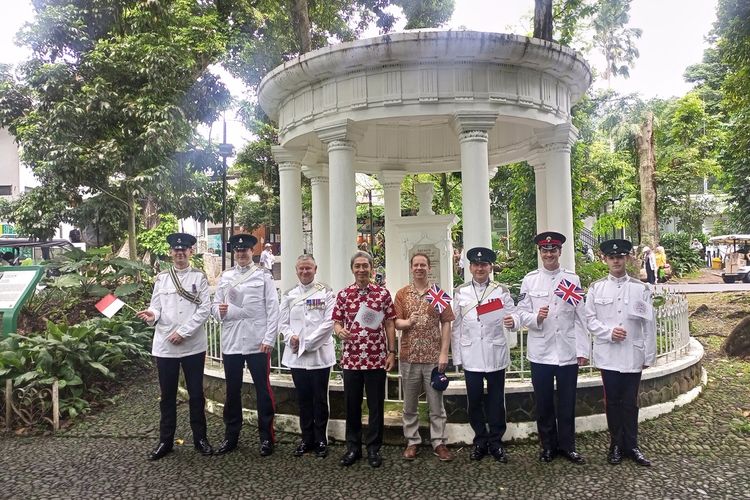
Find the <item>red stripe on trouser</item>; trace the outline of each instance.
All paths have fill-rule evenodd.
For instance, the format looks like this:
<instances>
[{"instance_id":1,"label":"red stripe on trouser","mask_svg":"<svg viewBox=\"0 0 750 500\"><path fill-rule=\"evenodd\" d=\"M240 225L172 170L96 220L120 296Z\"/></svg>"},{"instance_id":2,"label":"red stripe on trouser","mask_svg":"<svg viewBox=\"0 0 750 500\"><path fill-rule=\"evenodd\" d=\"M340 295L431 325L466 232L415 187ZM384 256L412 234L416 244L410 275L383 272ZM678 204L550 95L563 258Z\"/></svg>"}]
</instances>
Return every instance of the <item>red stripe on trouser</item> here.
<instances>
[{"instance_id":1,"label":"red stripe on trouser","mask_svg":"<svg viewBox=\"0 0 750 500\"><path fill-rule=\"evenodd\" d=\"M275 413L275 399L273 391L270 382L270 371L271 357L271 353L267 353L267 366L266 377L267 389L271 400L273 415L271 419L270 427L271 442L275 443L274 421Z\"/></svg>"}]
</instances>

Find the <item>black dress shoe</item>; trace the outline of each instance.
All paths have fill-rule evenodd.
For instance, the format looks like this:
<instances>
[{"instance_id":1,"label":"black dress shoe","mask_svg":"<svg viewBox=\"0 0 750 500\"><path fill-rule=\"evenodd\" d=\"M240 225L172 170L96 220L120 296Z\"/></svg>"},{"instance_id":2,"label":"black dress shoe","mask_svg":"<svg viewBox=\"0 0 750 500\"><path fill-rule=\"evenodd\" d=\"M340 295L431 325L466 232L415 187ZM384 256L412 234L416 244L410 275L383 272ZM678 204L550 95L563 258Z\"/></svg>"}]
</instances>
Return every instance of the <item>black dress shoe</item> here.
<instances>
[{"instance_id":1,"label":"black dress shoe","mask_svg":"<svg viewBox=\"0 0 750 500\"><path fill-rule=\"evenodd\" d=\"M295 449L292 455L296 457L302 457L305 453L309 453L317 449L315 445L310 445L302 441Z\"/></svg>"},{"instance_id":2,"label":"black dress shoe","mask_svg":"<svg viewBox=\"0 0 750 500\"><path fill-rule=\"evenodd\" d=\"M608 462L613 465L619 465L622 461L622 454L621 449L616 445L611 447L607 458Z\"/></svg>"},{"instance_id":3,"label":"black dress shoe","mask_svg":"<svg viewBox=\"0 0 750 500\"><path fill-rule=\"evenodd\" d=\"M319 442L315 451L315 456L319 458L323 458L327 457L328 453L328 450L327 443L321 440L320 444Z\"/></svg>"},{"instance_id":4,"label":"black dress shoe","mask_svg":"<svg viewBox=\"0 0 750 500\"><path fill-rule=\"evenodd\" d=\"M219 455L225 454L230 452L237 448L237 441L233 440L225 439L220 443L218 448L215 450L214 454Z\"/></svg>"},{"instance_id":5,"label":"black dress shoe","mask_svg":"<svg viewBox=\"0 0 750 500\"><path fill-rule=\"evenodd\" d=\"M557 450L557 454L565 458L574 464L581 465L585 464L585 459L578 452L574 451Z\"/></svg>"},{"instance_id":6,"label":"black dress shoe","mask_svg":"<svg viewBox=\"0 0 750 500\"><path fill-rule=\"evenodd\" d=\"M651 466L651 461L647 459L641 451L637 447L629 450L629 456L639 465L647 467Z\"/></svg>"},{"instance_id":7,"label":"black dress shoe","mask_svg":"<svg viewBox=\"0 0 750 500\"><path fill-rule=\"evenodd\" d=\"M198 450L202 455L206 456L213 455L214 451L208 440L205 438L198 440L194 445L196 450Z\"/></svg>"},{"instance_id":8,"label":"black dress shoe","mask_svg":"<svg viewBox=\"0 0 750 500\"><path fill-rule=\"evenodd\" d=\"M163 458L165 456L173 450L173 446L171 443L161 442L151 451L148 457L148 460L153 461Z\"/></svg>"},{"instance_id":9,"label":"black dress shoe","mask_svg":"<svg viewBox=\"0 0 750 500\"><path fill-rule=\"evenodd\" d=\"M370 466L374 468L380 467L382 464L382 458L379 451L368 451L367 461Z\"/></svg>"},{"instance_id":10,"label":"black dress shoe","mask_svg":"<svg viewBox=\"0 0 750 500\"><path fill-rule=\"evenodd\" d=\"M478 461L482 459L487 453L487 449L486 446L475 445L470 454L470 460Z\"/></svg>"},{"instance_id":11,"label":"black dress shoe","mask_svg":"<svg viewBox=\"0 0 750 500\"><path fill-rule=\"evenodd\" d=\"M347 467L351 466L361 458L361 451L357 450L349 450L340 458L340 465Z\"/></svg>"},{"instance_id":12,"label":"black dress shoe","mask_svg":"<svg viewBox=\"0 0 750 500\"><path fill-rule=\"evenodd\" d=\"M553 461L555 454L552 449L544 449L540 452L539 457L540 462L548 463L552 461Z\"/></svg>"},{"instance_id":13,"label":"black dress shoe","mask_svg":"<svg viewBox=\"0 0 750 500\"><path fill-rule=\"evenodd\" d=\"M264 457L268 456L272 454L274 450L274 447L272 442L268 440L265 440L261 442L260 447L260 455Z\"/></svg>"},{"instance_id":14,"label":"black dress shoe","mask_svg":"<svg viewBox=\"0 0 750 500\"><path fill-rule=\"evenodd\" d=\"M503 463L507 463L508 461L507 455L503 447L501 445L500 447L493 449L490 450L490 453L494 459L498 462Z\"/></svg>"}]
</instances>

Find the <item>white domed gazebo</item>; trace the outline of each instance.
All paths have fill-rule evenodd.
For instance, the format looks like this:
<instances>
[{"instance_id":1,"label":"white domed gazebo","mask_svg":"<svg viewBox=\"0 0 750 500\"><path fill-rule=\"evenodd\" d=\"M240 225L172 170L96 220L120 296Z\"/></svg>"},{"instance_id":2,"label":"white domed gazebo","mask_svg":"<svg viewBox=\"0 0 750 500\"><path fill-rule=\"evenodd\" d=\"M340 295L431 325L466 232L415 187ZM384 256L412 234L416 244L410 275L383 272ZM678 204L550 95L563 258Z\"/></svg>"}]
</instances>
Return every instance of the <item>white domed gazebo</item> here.
<instances>
[{"instance_id":1,"label":"white domed gazebo","mask_svg":"<svg viewBox=\"0 0 750 500\"><path fill-rule=\"evenodd\" d=\"M294 262L303 249L300 173L312 179L313 249L319 264L319 278L337 290L350 283L349 258L356 249L355 172L375 174L384 188L386 248L386 275L394 287L408 282L408 259L396 232L400 219L400 184L406 174L462 171L464 247L491 246L489 180L497 166L525 160L534 167L536 182L536 217L538 230L556 230L568 236L561 260L564 267L574 269L573 228L571 197L570 147L578 137L569 112L591 83L590 67L575 51L556 44L522 36L466 31L419 31L387 35L329 46L300 56L271 71L259 86L259 102L267 114L278 123L280 145L273 150L279 166L281 191L282 287L291 287L295 283ZM441 280L444 287L450 289L450 273ZM450 252L450 243L438 246L441 252Z\"/></svg>"}]
</instances>

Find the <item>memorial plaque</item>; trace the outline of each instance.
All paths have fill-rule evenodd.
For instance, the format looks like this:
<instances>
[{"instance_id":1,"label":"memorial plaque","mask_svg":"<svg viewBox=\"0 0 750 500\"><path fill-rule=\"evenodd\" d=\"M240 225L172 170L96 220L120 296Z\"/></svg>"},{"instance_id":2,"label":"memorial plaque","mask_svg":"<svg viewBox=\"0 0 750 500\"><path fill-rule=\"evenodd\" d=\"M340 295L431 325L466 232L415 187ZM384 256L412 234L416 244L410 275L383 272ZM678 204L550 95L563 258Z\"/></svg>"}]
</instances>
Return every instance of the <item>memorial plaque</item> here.
<instances>
[{"instance_id":1,"label":"memorial plaque","mask_svg":"<svg viewBox=\"0 0 750 500\"><path fill-rule=\"evenodd\" d=\"M4 271L0 271L0 309L14 309L29 286L33 286L33 282L35 277L35 273L27 271Z\"/></svg>"},{"instance_id":2,"label":"memorial plaque","mask_svg":"<svg viewBox=\"0 0 750 500\"><path fill-rule=\"evenodd\" d=\"M416 253L422 253L428 256L430 260L430 271L428 275L428 280L433 283L441 284L440 276L441 277L440 269L441 271L440 260L440 251L437 246L430 244L420 244L413 247L412 248L409 253L409 260Z\"/></svg>"}]
</instances>

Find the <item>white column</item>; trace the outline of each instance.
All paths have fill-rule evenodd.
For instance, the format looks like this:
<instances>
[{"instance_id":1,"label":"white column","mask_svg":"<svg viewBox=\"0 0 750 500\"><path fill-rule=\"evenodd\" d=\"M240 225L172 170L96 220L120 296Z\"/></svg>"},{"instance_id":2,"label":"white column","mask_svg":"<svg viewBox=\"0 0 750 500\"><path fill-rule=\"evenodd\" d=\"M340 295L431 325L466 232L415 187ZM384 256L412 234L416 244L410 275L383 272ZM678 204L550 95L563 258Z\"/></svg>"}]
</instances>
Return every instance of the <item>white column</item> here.
<instances>
[{"instance_id":1,"label":"white column","mask_svg":"<svg viewBox=\"0 0 750 500\"><path fill-rule=\"evenodd\" d=\"M537 191L537 228L541 231L545 230L556 231L564 235L566 239L560 261L561 267L575 271L575 237L573 225L571 165L570 159L571 147L578 137L578 131L572 124L567 123L538 131L536 135L539 141L540 147L536 154L537 164L543 164L544 178L544 198L546 202L546 210L541 210L539 202L540 195ZM545 214L544 227L539 224L539 217L541 213Z\"/></svg>"},{"instance_id":2,"label":"white column","mask_svg":"<svg viewBox=\"0 0 750 500\"><path fill-rule=\"evenodd\" d=\"M401 205L400 201L401 191L401 184L406 172L391 170L382 170L378 177L384 191L385 244L386 276L386 282L391 286L400 285L403 281L399 271L403 265L400 250L400 242L398 237L398 233L394 225L401 217Z\"/></svg>"},{"instance_id":3,"label":"white column","mask_svg":"<svg viewBox=\"0 0 750 500\"><path fill-rule=\"evenodd\" d=\"M353 279L349 263L352 255L356 250L356 203L354 162L355 142L346 140L333 140L328 143L329 175L329 217L332 222L330 229L330 286L335 290L339 290L351 283Z\"/></svg>"},{"instance_id":4,"label":"white column","mask_svg":"<svg viewBox=\"0 0 750 500\"><path fill-rule=\"evenodd\" d=\"M537 234L548 230L547 217L547 198L546 175L546 164L538 160L535 162L529 161L532 165L535 177L535 199L536 221L536 230ZM538 266L542 267L541 255L537 251Z\"/></svg>"},{"instance_id":5,"label":"white column","mask_svg":"<svg viewBox=\"0 0 750 500\"><path fill-rule=\"evenodd\" d=\"M294 286L297 280L295 269L296 258L304 251L302 223L301 190L301 168L298 162L284 162L279 164L280 204L280 227L282 235L281 250L281 290L286 290Z\"/></svg>"},{"instance_id":6,"label":"white column","mask_svg":"<svg viewBox=\"0 0 750 500\"><path fill-rule=\"evenodd\" d=\"M463 111L454 114L453 125L459 137L462 179L462 201L464 256L467 249L479 246L491 248L491 228L489 184L488 131L494 127L497 118L496 114L481 112ZM471 275L468 264L465 268L465 279L469 279Z\"/></svg>"},{"instance_id":7,"label":"white column","mask_svg":"<svg viewBox=\"0 0 750 500\"><path fill-rule=\"evenodd\" d=\"M312 233L313 247L312 252L318 266L317 279L325 283L330 283L330 229L329 196L329 184L328 169L321 167L310 168L305 166L303 173L310 179L312 194Z\"/></svg>"}]
</instances>

